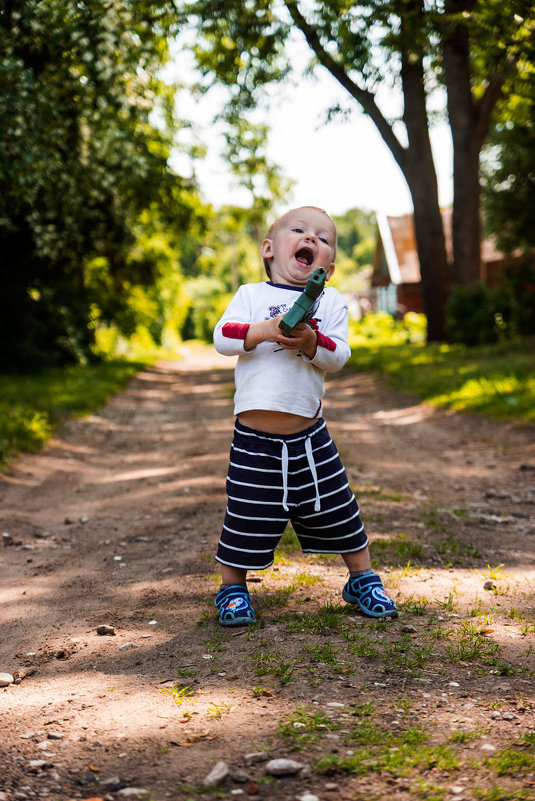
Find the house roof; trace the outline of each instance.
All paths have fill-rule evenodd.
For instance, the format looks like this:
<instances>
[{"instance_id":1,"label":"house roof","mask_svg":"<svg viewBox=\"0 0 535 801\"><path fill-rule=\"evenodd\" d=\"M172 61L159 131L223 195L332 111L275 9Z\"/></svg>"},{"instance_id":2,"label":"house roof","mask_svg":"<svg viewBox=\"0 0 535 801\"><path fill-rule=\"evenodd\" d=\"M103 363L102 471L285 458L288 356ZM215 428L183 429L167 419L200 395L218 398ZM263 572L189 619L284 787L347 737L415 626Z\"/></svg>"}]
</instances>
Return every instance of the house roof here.
<instances>
[{"instance_id":1,"label":"house roof","mask_svg":"<svg viewBox=\"0 0 535 801\"><path fill-rule=\"evenodd\" d=\"M412 213L398 216L390 216L380 213L376 213L378 229L378 238L374 261L372 283L382 283L378 280L380 273L385 280L385 266L388 272L388 278L392 284L419 284L421 279ZM482 241L481 256L483 264L489 265L503 260L504 256L496 247L495 237L487 237ZM448 259L452 259L452 208L448 207L441 210Z\"/></svg>"},{"instance_id":2,"label":"house roof","mask_svg":"<svg viewBox=\"0 0 535 801\"><path fill-rule=\"evenodd\" d=\"M419 261L417 253L412 214L408 214L395 217L377 213L377 219L380 241L382 245L392 283L396 284L413 283L419 283L420 279Z\"/></svg>"}]
</instances>

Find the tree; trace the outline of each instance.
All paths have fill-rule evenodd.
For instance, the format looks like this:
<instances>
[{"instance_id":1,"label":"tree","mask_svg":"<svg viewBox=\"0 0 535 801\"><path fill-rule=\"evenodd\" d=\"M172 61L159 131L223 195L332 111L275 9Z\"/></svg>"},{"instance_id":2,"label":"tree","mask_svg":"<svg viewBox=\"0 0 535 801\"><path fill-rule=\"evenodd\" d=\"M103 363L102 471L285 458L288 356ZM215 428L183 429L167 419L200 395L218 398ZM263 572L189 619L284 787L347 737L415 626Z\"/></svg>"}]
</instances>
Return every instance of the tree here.
<instances>
[{"instance_id":1,"label":"tree","mask_svg":"<svg viewBox=\"0 0 535 801\"><path fill-rule=\"evenodd\" d=\"M502 103L490 134L483 160L483 198L487 229L497 236L499 246L507 253L522 249L531 254L535 246L535 172L533 168L533 154L535 150L535 42L531 42L531 48L527 50L519 73L506 102Z\"/></svg>"},{"instance_id":2,"label":"tree","mask_svg":"<svg viewBox=\"0 0 535 801\"><path fill-rule=\"evenodd\" d=\"M496 0L382 0L356 4L345 0L306 3L295 0L197 0L184 5L183 21L195 25L198 34L194 49L200 71L212 80L228 84L235 113L253 108L266 84L283 79L290 69L292 42L297 33L303 36L313 56L314 67L328 70L373 122L406 179L413 200L415 228L430 341L444 338L445 306L452 282L469 283L480 275L480 208L479 157L497 104L508 92L508 83L516 73L524 44L533 38L533 4L528 0L513 0L507 6ZM438 198L437 181L429 133L431 123L430 96L439 87L445 88L454 150L453 258L448 262ZM380 108L378 90L384 83L399 89L404 102L401 120L389 120Z\"/></svg>"},{"instance_id":3,"label":"tree","mask_svg":"<svg viewBox=\"0 0 535 801\"><path fill-rule=\"evenodd\" d=\"M131 285L151 283L154 276L154 263L127 261L141 213L149 207L175 227L184 225L192 213L184 197L188 187L166 166L177 123L173 109L174 91L158 77L167 57L167 38L175 21L172 3L137 0L59 0L53 2L4 0L0 5L0 245L2 281L0 296L0 370L31 370L44 364L80 360L90 355L92 304L102 302L99 287L109 288L107 308L100 311L108 317L123 307ZM99 256L98 278L87 273L87 263Z\"/></svg>"},{"instance_id":4,"label":"tree","mask_svg":"<svg viewBox=\"0 0 535 801\"><path fill-rule=\"evenodd\" d=\"M495 235L498 246L505 254L512 254L512 258L507 260L503 284L498 294L499 311L507 326L505 333L527 335L535 333L535 225L535 171L533 167L533 154L535 150L535 47L532 43L530 57L524 63L524 72L507 101L502 107L489 137L489 144L483 157L483 202L486 231Z\"/></svg>"},{"instance_id":5,"label":"tree","mask_svg":"<svg viewBox=\"0 0 535 801\"><path fill-rule=\"evenodd\" d=\"M282 177L279 167L269 161L266 151L269 133L269 127L265 124L253 124L242 114L236 116L231 106L226 115L227 128L225 133L226 145L224 156L227 160L233 173L244 188L248 190L251 196L251 206L245 216L248 224L252 226L255 240L259 249L267 227L267 220L273 211L288 194L292 185L291 181ZM233 290L237 289L236 281ZM244 217L244 209L240 216Z\"/></svg>"},{"instance_id":6,"label":"tree","mask_svg":"<svg viewBox=\"0 0 535 801\"><path fill-rule=\"evenodd\" d=\"M337 230L337 238L338 246L337 250L336 269L332 283L343 292L354 293L363 292L369 284L373 268L372 265L376 242L376 231L377 225L373 213L354 208L348 210L342 215L333 217Z\"/></svg>"}]
</instances>

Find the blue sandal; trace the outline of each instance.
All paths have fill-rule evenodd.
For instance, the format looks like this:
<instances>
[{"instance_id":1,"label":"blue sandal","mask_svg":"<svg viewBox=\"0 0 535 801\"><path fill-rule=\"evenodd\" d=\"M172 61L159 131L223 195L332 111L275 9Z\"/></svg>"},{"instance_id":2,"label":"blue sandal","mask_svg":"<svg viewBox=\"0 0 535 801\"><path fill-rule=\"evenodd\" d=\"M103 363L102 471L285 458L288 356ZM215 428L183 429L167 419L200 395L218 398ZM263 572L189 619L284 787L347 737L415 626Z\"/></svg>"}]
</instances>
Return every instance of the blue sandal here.
<instances>
[{"instance_id":1,"label":"blue sandal","mask_svg":"<svg viewBox=\"0 0 535 801\"><path fill-rule=\"evenodd\" d=\"M248 625L256 622L255 614L250 602L250 596L247 588L243 585L228 585L230 586L220 588L215 599L215 605L219 610L219 623L224 626L239 626Z\"/></svg>"},{"instance_id":2,"label":"blue sandal","mask_svg":"<svg viewBox=\"0 0 535 801\"><path fill-rule=\"evenodd\" d=\"M349 579L343 589L342 596L345 601L352 604L357 604L365 615L376 618L383 618L387 617L394 618L398 617L398 612L395 604L393 600L389 598L385 591L380 577L376 573L371 573L366 575Z\"/></svg>"}]
</instances>

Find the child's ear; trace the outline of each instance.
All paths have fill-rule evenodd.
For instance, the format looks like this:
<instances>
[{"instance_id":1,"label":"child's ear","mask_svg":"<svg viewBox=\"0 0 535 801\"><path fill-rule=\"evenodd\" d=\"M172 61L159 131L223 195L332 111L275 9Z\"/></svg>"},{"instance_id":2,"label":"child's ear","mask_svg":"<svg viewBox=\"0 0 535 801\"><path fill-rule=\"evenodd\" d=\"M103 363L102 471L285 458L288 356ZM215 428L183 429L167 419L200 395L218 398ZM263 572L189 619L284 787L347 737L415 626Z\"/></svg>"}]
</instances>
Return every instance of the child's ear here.
<instances>
[{"instance_id":1,"label":"child's ear","mask_svg":"<svg viewBox=\"0 0 535 801\"><path fill-rule=\"evenodd\" d=\"M326 281L330 280L335 270L335 265L336 264L332 263L331 264L326 270Z\"/></svg>"},{"instance_id":2,"label":"child's ear","mask_svg":"<svg viewBox=\"0 0 535 801\"><path fill-rule=\"evenodd\" d=\"M263 240L260 249L260 253L262 257L268 259L273 257L272 244L272 240L267 238Z\"/></svg>"}]
</instances>

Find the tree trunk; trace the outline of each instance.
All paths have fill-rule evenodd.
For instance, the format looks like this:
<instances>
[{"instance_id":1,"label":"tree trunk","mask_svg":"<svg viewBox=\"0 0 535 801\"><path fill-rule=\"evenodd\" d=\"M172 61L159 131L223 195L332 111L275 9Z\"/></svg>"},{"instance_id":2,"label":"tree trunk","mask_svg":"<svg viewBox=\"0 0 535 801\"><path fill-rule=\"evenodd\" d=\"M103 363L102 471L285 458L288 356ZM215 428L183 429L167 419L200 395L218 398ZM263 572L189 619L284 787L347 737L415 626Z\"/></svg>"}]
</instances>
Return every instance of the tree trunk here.
<instances>
[{"instance_id":1,"label":"tree trunk","mask_svg":"<svg viewBox=\"0 0 535 801\"><path fill-rule=\"evenodd\" d=\"M420 268L423 302L427 318L427 341L443 341L445 337L445 307L449 292L449 272L442 218L438 201L438 194L435 175L423 169L422 163L417 163L414 170L407 170L414 174L407 178L414 208L414 227Z\"/></svg>"},{"instance_id":2,"label":"tree trunk","mask_svg":"<svg viewBox=\"0 0 535 801\"><path fill-rule=\"evenodd\" d=\"M423 300L428 322L427 341L442 341L445 336L445 307L449 291L449 271L441 212L438 197L438 185L429 136L422 57L415 58L413 53L408 49L403 51L401 73L405 103L403 117L408 137L408 145L402 169L411 194L414 210L414 224L420 268Z\"/></svg>"},{"instance_id":3,"label":"tree trunk","mask_svg":"<svg viewBox=\"0 0 535 801\"><path fill-rule=\"evenodd\" d=\"M448 112L453 142L453 204L452 227L453 256L452 281L460 285L478 281L481 276L481 234L479 160L482 141L478 111L472 96L469 34L465 25L460 22L450 22L444 33L443 44L443 56ZM447 0L445 13L458 15L470 11L474 4L473 0Z\"/></svg>"}]
</instances>

